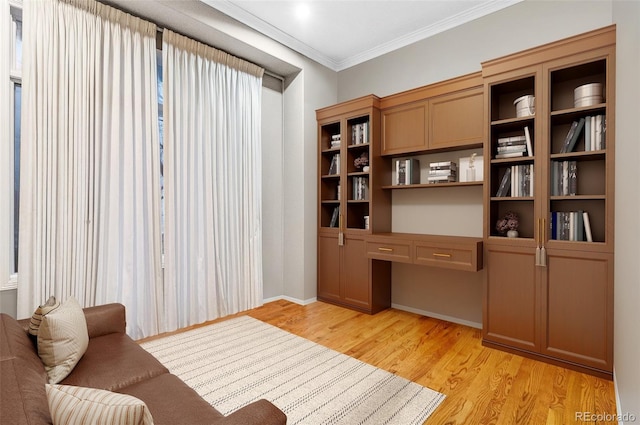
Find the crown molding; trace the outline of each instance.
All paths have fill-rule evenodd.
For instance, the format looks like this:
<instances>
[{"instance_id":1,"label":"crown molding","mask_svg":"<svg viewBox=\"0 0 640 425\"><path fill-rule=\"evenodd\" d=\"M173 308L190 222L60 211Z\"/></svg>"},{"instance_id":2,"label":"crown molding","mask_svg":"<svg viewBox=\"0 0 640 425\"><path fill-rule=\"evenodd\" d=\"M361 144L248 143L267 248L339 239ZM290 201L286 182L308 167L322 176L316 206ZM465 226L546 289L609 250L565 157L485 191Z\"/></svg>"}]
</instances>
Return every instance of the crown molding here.
<instances>
[{"instance_id":1,"label":"crown molding","mask_svg":"<svg viewBox=\"0 0 640 425\"><path fill-rule=\"evenodd\" d=\"M401 48L430 37L450 29L518 3L525 0L488 0L466 11L413 32L401 37L396 38L352 57L341 60L334 59L298 40L252 14L228 0L201 0L206 4L216 9L243 24L248 26L291 49L337 72L341 71Z\"/></svg>"}]
</instances>

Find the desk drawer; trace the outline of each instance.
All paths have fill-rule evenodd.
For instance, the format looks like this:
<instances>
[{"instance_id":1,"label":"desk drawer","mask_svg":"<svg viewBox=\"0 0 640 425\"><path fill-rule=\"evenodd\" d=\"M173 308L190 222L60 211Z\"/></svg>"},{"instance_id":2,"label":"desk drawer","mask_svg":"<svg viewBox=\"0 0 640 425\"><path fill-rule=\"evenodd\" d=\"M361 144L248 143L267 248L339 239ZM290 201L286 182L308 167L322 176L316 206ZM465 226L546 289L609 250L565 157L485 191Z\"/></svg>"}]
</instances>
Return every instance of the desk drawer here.
<instances>
[{"instance_id":1,"label":"desk drawer","mask_svg":"<svg viewBox=\"0 0 640 425\"><path fill-rule=\"evenodd\" d=\"M394 240L393 242L389 242L383 239L373 239L371 240L367 240L366 247L367 255L369 258L389 261L399 262L412 263L412 259L411 250L412 246L411 241L400 241Z\"/></svg>"},{"instance_id":2,"label":"desk drawer","mask_svg":"<svg viewBox=\"0 0 640 425\"><path fill-rule=\"evenodd\" d=\"M430 243L415 241L415 263L423 265L471 271L477 271L482 267L478 265L478 253L477 244L461 245Z\"/></svg>"}]
</instances>

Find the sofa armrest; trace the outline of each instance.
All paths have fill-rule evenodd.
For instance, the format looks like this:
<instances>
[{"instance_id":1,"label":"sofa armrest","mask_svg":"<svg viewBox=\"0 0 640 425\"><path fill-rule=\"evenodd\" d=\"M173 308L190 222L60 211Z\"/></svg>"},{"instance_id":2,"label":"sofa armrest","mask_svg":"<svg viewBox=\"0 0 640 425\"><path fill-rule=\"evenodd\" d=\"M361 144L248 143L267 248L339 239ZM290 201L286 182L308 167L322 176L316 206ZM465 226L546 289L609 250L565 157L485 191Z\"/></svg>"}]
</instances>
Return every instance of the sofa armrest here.
<instances>
[{"instance_id":1,"label":"sofa armrest","mask_svg":"<svg viewBox=\"0 0 640 425\"><path fill-rule=\"evenodd\" d=\"M91 307L83 308L87 324L89 338L92 338L113 333L125 333L126 327L126 315L124 305L117 303L112 303Z\"/></svg>"},{"instance_id":2,"label":"sofa armrest","mask_svg":"<svg viewBox=\"0 0 640 425\"><path fill-rule=\"evenodd\" d=\"M250 404L215 422L215 425L286 425L287 419L286 415L278 408L269 401L262 399Z\"/></svg>"}]
</instances>

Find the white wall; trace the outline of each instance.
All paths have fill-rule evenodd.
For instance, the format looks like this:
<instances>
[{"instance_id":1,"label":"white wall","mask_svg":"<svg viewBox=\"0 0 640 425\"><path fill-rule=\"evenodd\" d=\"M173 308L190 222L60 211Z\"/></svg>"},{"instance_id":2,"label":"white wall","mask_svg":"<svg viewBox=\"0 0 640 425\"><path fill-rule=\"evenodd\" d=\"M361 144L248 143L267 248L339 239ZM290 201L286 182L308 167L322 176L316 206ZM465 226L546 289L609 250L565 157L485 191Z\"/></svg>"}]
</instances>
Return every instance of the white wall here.
<instances>
[{"instance_id":1,"label":"white wall","mask_svg":"<svg viewBox=\"0 0 640 425\"><path fill-rule=\"evenodd\" d=\"M638 219L640 207L640 192L637 187L640 182L640 132L638 125L640 90L640 1L614 1L613 6L613 15L617 28L616 119L616 147L615 266L614 363L616 384L620 402L618 413L633 413L637 419L633 423L640 421L640 267L639 257L640 223Z\"/></svg>"}]
</instances>

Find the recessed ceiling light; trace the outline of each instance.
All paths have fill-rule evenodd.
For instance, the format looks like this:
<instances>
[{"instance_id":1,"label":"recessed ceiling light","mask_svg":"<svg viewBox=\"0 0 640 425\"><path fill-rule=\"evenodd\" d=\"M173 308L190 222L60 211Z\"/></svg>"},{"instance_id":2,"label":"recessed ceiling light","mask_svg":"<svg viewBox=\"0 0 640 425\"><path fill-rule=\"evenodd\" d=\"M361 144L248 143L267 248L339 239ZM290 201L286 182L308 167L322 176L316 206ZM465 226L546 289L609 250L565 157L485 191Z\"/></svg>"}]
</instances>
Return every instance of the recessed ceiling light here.
<instances>
[{"instance_id":1,"label":"recessed ceiling light","mask_svg":"<svg viewBox=\"0 0 640 425\"><path fill-rule=\"evenodd\" d=\"M296 7L295 13L298 18L299 19L303 20L309 17L311 11L309 5L306 3L299 3Z\"/></svg>"}]
</instances>

